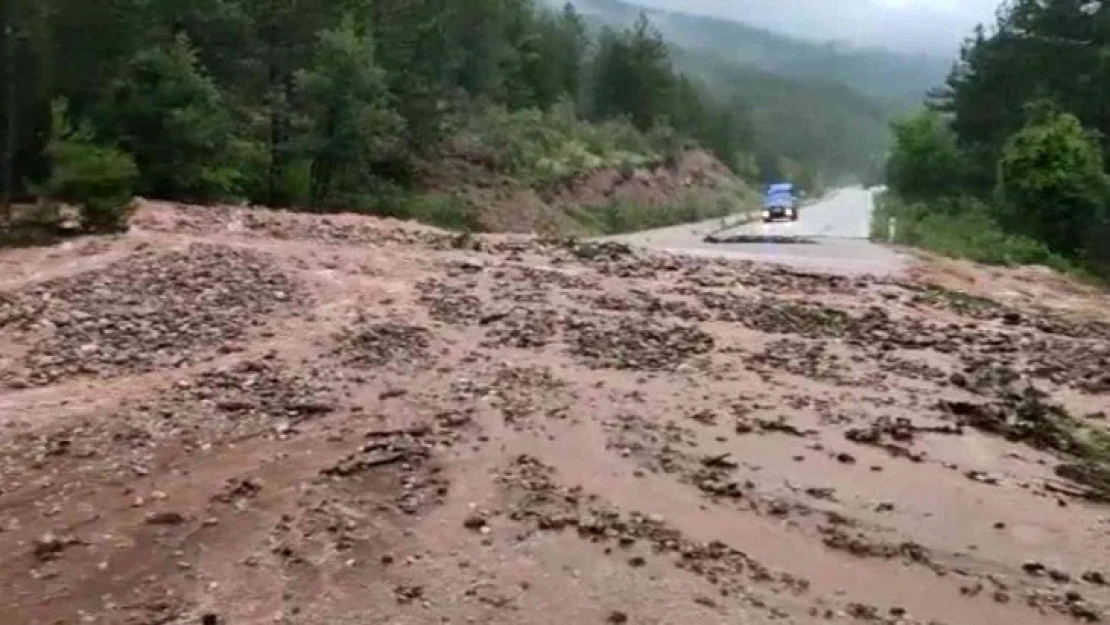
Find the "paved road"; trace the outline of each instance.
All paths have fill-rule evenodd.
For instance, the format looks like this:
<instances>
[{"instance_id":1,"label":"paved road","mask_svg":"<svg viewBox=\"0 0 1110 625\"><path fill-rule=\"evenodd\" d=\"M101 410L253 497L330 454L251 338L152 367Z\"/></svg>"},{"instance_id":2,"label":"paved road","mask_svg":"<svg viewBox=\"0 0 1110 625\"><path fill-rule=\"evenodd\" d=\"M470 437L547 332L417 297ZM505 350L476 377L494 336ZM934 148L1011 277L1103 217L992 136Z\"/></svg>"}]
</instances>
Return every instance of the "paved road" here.
<instances>
[{"instance_id":1,"label":"paved road","mask_svg":"<svg viewBox=\"0 0 1110 625\"><path fill-rule=\"evenodd\" d=\"M905 260L890 249L867 241L874 199L869 191L856 187L835 191L826 198L802 209L798 221L765 224L760 221L722 230L722 219L636 233L613 238L632 244L679 253L723 256L786 264L800 269L847 274L897 274L904 266ZM704 240L709 234L728 242L710 243Z\"/></svg>"}]
</instances>

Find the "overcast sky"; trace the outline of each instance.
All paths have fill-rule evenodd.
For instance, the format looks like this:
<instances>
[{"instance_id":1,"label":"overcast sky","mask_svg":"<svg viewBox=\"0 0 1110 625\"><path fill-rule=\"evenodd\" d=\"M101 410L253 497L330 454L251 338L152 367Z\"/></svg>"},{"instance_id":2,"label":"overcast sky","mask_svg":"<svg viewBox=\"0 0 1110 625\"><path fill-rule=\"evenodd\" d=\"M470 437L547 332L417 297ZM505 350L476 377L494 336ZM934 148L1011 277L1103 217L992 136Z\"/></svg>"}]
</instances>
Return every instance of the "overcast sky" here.
<instances>
[{"instance_id":1,"label":"overcast sky","mask_svg":"<svg viewBox=\"0 0 1110 625\"><path fill-rule=\"evenodd\" d=\"M877 45L909 52L925 52L948 55L954 54L963 38L980 22L992 22L995 9L1002 0L632 0L638 4L685 12L694 12L734 18L747 23L802 37L853 42L858 44Z\"/></svg>"}]
</instances>

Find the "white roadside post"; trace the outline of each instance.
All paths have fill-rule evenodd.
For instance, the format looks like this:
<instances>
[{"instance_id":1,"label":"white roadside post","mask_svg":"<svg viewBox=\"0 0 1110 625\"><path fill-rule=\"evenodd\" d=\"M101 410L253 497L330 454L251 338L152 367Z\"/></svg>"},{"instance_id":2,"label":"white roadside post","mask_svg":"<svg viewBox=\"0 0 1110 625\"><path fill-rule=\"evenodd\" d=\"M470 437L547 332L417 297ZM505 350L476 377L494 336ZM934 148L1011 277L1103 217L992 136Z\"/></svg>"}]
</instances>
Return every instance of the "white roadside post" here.
<instances>
[{"instance_id":1,"label":"white roadside post","mask_svg":"<svg viewBox=\"0 0 1110 625\"><path fill-rule=\"evenodd\" d=\"M890 217L888 221L888 242L895 242L896 232L896 218Z\"/></svg>"}]
</instances>

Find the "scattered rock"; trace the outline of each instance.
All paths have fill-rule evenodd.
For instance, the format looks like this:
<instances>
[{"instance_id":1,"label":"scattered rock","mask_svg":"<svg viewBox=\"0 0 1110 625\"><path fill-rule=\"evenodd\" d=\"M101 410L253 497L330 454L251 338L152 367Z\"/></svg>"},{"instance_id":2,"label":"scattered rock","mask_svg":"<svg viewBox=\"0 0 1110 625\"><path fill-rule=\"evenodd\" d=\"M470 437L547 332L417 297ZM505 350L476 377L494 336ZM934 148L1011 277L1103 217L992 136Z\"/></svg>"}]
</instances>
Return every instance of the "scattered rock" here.
<instances>
[{"instance_id":1,"label":"scattered rock","mask_svg":"<svg viewBox=\"0 0 1110 625\"><path fill-rule=\"evenodd\" d=\"M469 516L464 520L463 524L466 528L474 531L478 531L487 526L487 522L484 516L478 514L474 514Z\"/></svg>"},{"instance_id":2,"label":"scattered rock","mask_svg":"<svg viewBox=\"0 0 1110 625\"><path fill-rule=\"evenodd\" d=\"M568 323L572 336L571 351L591 367L659 371L671 371L691 358L709 353L714 347L715 342L712 336L697 326L625 317L613 318L599 317L572 320Z\"/></svg>"},{"instance_id":3,"label":"scattered rock","mask_svg":"<svg viewBox=\"0 0 1110 625\"><path fill-rule=\"evenodd\" d=\"M1089 571L1082 574L1081 579L1084 581L1094 585L1105 586L1107 585L1107 579L1103 573L1098 571Z\"/></svg>"},{"instance_id":4,"label":"scattered rock","mask_svg":"<svg viewBox=\"0 0 1110 625\"><path fill-rule=\"evenodd\" d=\"M51 332L38 338L23 362L29 373L24 382L36 385L51 384L73 376L107 377L196 363L217 355L217 348L230 349L246 336L253 324L243 322L293 310L301 301L296 285L265 255L241 249L207 244L195 244L181 252L139 254L102 269L32 286L0 305L0 326L9 325L34 336L36 327L49 326Z\"/></svg>"},{"instance_id":5,"label":"scattered rock","mask_svg":"<svg viewBox=\"0 0 1110 625\"><path fill-rule=\"evenodd\" d=\"M72 546L81 544L81 542L72 536L60 536L53 533L46 533L34 541L33 550L34 556L40 560L47 561L56 559L63 551Z\"/></svg>"},{"instance_id":6,"label":"scattered rock","mask_svg":"<svg viewBox=\"0 0 1110 625\"><path fill-rule=\"evenodd\" d=\"M146 524L151 525L160 525L162 526L177 525L184 523L186 519L181 513L173 511L163 511L161 512L155 512L148 514L145 520Z\"/></svg>"},{"instance_id":7,"label":"scattered rock","mask_svg":"<svg viewBox=\"0 0 1110 625\"><path fill-rule=\"evenodd\" d=\"M425 328L393 322L378 320L363 314L353 324L337 337L339 344L336 352L345 357L348 365L365 368L377 368L392 364L413 364L424 357L430 344L429 332Z\"/></svg>"}]
</instances>

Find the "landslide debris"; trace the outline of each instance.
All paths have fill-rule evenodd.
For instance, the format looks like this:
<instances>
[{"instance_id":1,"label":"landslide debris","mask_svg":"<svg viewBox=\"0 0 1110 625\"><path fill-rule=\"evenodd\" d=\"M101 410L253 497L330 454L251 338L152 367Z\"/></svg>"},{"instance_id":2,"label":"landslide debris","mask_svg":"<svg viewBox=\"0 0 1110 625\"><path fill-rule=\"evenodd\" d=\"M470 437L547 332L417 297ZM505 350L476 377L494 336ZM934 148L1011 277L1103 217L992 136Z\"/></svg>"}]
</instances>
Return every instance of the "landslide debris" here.
<instances>
[{"instance_id":1,"label":"landslide debris","mask_svg":"<svg viewBox=\"0 0 1110 625\"><path fill-rule=\"evenodd\" d=\"M695 325L622 316L618 317L592 317L569 320L571 352L591 368L602 369L626 369L650 371L670 371L698 356L709 354L714 349L715 341L712 335Z\"/></svg>"},{"instance_id":2,"label":"landslide debris","mask_svg":"<svg viewBox=\"0 0 1110 625\"><path fill-rule=\"evenodd\" d=\"M363 313L337 336L337 346L333 352L341 357L347 365L359 368L372 369L394 364L401 365L410 365L426 357L431 341L430 331L423 327L395 321L383 320Z\"/></svg>"},{"instance_id":3,"label":"landslide debris","mask_svg":"<svg viewBox=\"0 0 1110 625\"><path fill-rule=\"evenodd\" d=\"M368 442L336 463L321 470L321 477L331 481L353 480L367 477L379 468L394 466L398 468L393 503L405 515L414 515L431 507L441 505L449 490L449 482L434 457L436 451L452 444L454 438L450 432L437 432L428 426L396 431L372 431L367 434Z\"/></svg>"},{"instance_id":4,"label":"landslide debris","mask_svg":"<svg viewBox=\"0 0 1110 625\"><path fill-rule=\"evenodd\" d=\"M333 371L320 367L296 367L283 362L272 353L262 358L242 361L210 369L178 380L168 388L159 389L149 397L122 405L97 419L85 418L75 422L63 422L19 439L0 445L0 476L13 477L25 471L13 461L20 458L29 460L32 469L82 466L82 472L100 471L106 475L141 476L149 474L160 452L168 447L192 452L228 442L239 437L260 435L290 436L295 434L299 423L333 413L339 409Z\"/></svg>"},{"instance_id":5,"label":"landslide debris","mask_svg":"<svg viewBox=\"0 0 1110 625\"><path fill-rule=\"evenodd\" d=\"M233 351L248 334L264 328L277 313L291 311L304 302L296 285L263 253L210 244L193 244L184 250L165 253L143 252L102 268L28 287L0 298L0 329L13 330L32 345L21 362L24 372L9 383L47 385L75 376L107 377L179 367L208 359L220 352Z\"/></svg>"},{"instance_id":6,"label":"landslide debris","mask_svg":"<svg viewBox=\"0 0 1110 625\"><path fill-rule=\"evenodd\" d=\"M416 287L420 294L420 301L429 309L429 314L434 320L450 324L467 325L472 325L478 322L483 316L483 305L481 300L476 296L472 294L470 288L449 283L435 278L431 278L420 282Z\"/></svg>"},{"instance_id":7,"label":"landslide debris","mask_svg":"<svg viewBox=\"0 0 1110 625\"><path fill-rule=\"evenodd\" d=\"M11 606L34 613L28 622L191 622L524 622L586 578L600 586L572 605L601 623L669 619L644 607L705 612L711 621L920 623L968 609L1005 622L1006 610L1020 610L1031 623L1097 619L1110 599L1097 547L1110 485L1103 389L1108 337L1099 328L948 294L930 296L895 281L818 275L717 259L645 254L620 244L455 235L354 217L315 218L230 209L197 212L190 224L166 222L130 235L180 247L179 234L218 241L160 253L144 250L117 263L75 274L73 249L44 253L42 272L73 276L0 291L0 348L0 376L18 388L0 392L0 546L15 554L0 569ZM55 376L29 373L40 348L82 363ZM1020 531L1048 527L1043 544L1030 545ZM116 251L108 241L88 248L93 258ZM114 361L112 349L136 352L135 360ZM1023 445L973 439L972 430ZM877 607L895 595L908 606ZM626 588L647 600L625 604Z\"/></svg>"},{"instance_id":8,"label":"landslide debris","mask_svg":"<svg viewBox=\"0 0 1110 625\"><path fill-rule=\"evenodd\" d=\"M673 565L704 578L716 587L723 597L735 597L751 602L753 598L748 583L764 584L774 589L800 594L808 591L809 583L788 574L772 571L743 552L719 541L704 543L692 540L679 530L669 525L661 515L634 512L623 513L597 497L586 494L579 488L565 488L555 481L555 471L533 456L519 456L503 469L496 479L504 489L509 500L507 515L513 521L530 524L542 531L572 530L585 540L612 545L633 553L649 550L656 555L667 554L677 556Z\"/></svg>"}]
</instances>

